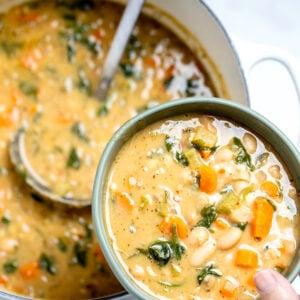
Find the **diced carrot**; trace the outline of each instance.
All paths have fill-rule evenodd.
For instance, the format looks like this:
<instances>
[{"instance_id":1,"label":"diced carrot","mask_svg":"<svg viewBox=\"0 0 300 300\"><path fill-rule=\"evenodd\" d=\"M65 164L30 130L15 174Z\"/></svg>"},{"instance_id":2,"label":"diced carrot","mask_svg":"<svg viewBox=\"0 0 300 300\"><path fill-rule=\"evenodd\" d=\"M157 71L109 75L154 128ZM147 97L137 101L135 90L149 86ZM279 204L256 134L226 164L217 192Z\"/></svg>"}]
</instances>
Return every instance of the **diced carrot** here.
<instances>
[{"instance_id":1,"label":"diced carrot","mask_svg":"<svg viewBox=\"0 0 300 300\"><path fill-rule=\"evenodd\" d=\"M8 282L8 278L4 275L0 275L0 285L4 285Z\"/></svg>"},{"instance_id":2,"label":"diced carrot","mask_svg":"<svg viewBox=\"0 0 300 300\"><path fill-rule=\"evenodd\" d=\"M278 250L281 254L282 256L284 254L286 250L285 251L285 247L283 245L277 248Z\"/></svg>"},{"instance_id":3,"label":"diced carrot","mask_svg":"<svg viewBox=\"0 0 300 300\"><path fill-rule=\"evenodd\" d=\"M239 286L237 282L233 279L229 278L225 278L224 284L223 285L220 291L222 296L226 298L231 298L235 296L237 292Z\"/></svg>"},{"instance_id":4,"label":"diced carrot","mask_svg":"<svg viewBox=\"0 0 300 300\"><path fill-rule=\"evenodd\" d=\"M28 107L28 114L31 116L35 115L36 113L37 115L38 110L38 106L35 104L30 104L32 105Z\"/></svg>"},{"instance_id":5,"label":"diced carrot","mask_svg":"<svg viewBox=\"0 0 300 300\"><path fill-rule=\"evenodd\" d=\"M165 72L165 77L164 75L165 80L170 78L174 75L175 65L171 65Z\"/></svg>"},{"instance_id":6,"label":"diced carrot","mask_svg":"<svg viewBox=\"0 0 300 300\"><path fill-rule=\"evenodd\" d=\"M269 197L276 198L280 196L280 192L279 188L277 184L271 181L265 181L260 184L260 189L268 195Z\"/></svg>"},{"instance_id":7,"label":"diced carrot","mask_svg":"<svg viewBox=\"0 0 300 300\"><path fill-rule=\"evenodd\" d=\"M0 120L0 127L7 127L14 126L19 120L20 116L20 112L19 108L15 106L10 106L12 107L7 107L2 113L1 111Z\"/></svg>"},{"instance_id":8,"label":"diced carrot","mask_svg":"<svg viewBox=\"0 0 300 300\"><path fill-rule=\"evenodd\" d=\"M114 195L117 205L121 207L128 212L132 212L134 207L134 202L130 195L124 192L116 192Z\"/></svg>"},{"instance_id":9,"label":"diced carrot","mask_svg":"<svg viewBox=\"0 0 300 300\"><path fill-rule=\"evenodd\" d=\"M31 279L35 278L39 275L41 270L40 269L38 264L36 261L27 264L20 267L19 271L23 279Z\"/></svg>"},{"instance_id":10,"label":"diced carrot","mask_svg":"<svg viewBox=\"0 0 300 300\"><path fill-rule=\"evenodd\" d=\"M176 226L177 234L179 238L183 239L187 237L189 233L189 230L188 225L184 218L180 216L176 215L169 215L162 220L159 225L159 229L164 233L168 234L172 234L173 230L173 225L175 224Z\"/></svg>"},{"instance_id":11,"label":"diced carrot","mask_svg":"<svg viewBox=\"0 0 300 300\"><path fill-rule=\"evenodd\" d=\"M218 229L224 230L229 228L230 226L230 225L225 219L221 217L217 217L215 221L214 222L214 223Z\"/></svg>"},{"instance_id":12,"label":"diced carrot","mask_svg":"<svg viewBox=\"0 0 300 300\"><path fill-rule=\"evenodd\" d=\"M61 124L68 124L73 123L77 120L77 116L75 114L67 113L69 112L64 113L62 112L58 114L57 121Z\"/></svg>"},{"instance_id":13,"label":"diced carrot","mask_svg":"<svg viewBox=\"0 0 300 300\"><path fill-rule=\"evenodd\" d=\"M222 168L218 170L218 174L223 175L225 175L226 171L224 168Z\"/></svg>"},{"instance_id":14,"label":"diced carrot","mask_svg":"<svg viewBox=\"0 0 300 300\"><path fill-rule=\"evenodd\" d=\"M101 258L104 257L103 253L99 244L97 242L94 247L94 255Z\"/></svg>"},{"instance_id":15,"label":"diced carrot","mask_svg":"<svg viewBox=\"0 0 300 300\"><path fill-rule=\"evenodd\" d=\"M248 248L239 248L237 251L235 261L236 265L240 267L251 268L256 268L258 265L258 255L256 251Z\"/></svg>"},{"instance_id":16,"label":"diced carrot","mask_svg":"<svg viewBox=\"0 0 300 300\"><path fill-rule=\"evenodd\" d=\"M217 174L213 168L209 166L206 165L202 165L200 169L200 190L207 193L210 193L214 192L217 186Z\"/></svg>"},{"instance_id":17,"label":"diced carrot","mask_svg":"<svg viewBox=\"0 0 300 300\"><path fill-rule=\"evenodd\" d=\"M257 271L258 270L256 270L252 272L247 279L246 284L247 282L247 285L254 288L255 286L256 288L255 280L254 282L254 277Z\"/></svg>"},{"instance_id":18,"label":"diced carrot","mask_svg":"<svg viewBox=\"0 0 300 300\"><path fill-rule=\"evenodd\" d=\"M15 89L11 91L11 101L13 105L15 105L20 106L23 102L23 97L20 91L21 90Z\"/></svg>"},{"instance_id":19,"label":"diced carrot","mask_svg":"<svg viewBox=\"0 0 300 300\"><path fill-rule=\"evenodd\" d=\"M147 67L151 68L155 68L156 67L156 63L154 59L151 57L145 57L144 59L144 63Z\"/></svg>"},{"instance_id":20,"label":"diced carrot","mask_svg":"<svg viewBox=\"0 0 300 300\"><path fill-rule=\"evenodd\" d=\"M95 40L101 41L102 43L104 36L105 36L103 31L99 29L94 29L91 34L97 39Z\"/></svg>"},{"instance_id":21,"label":"diced carrot","mask_svg":"<svg viewBox=\"0 0 300 300\"><path fill-rule=\"evenodd\" d=\"M7 195L8 191L6 185L0 182L0 217L2 217L4 213L6 206Z\"/></svg>"},{"instance_id":22,"label":"diced carrot","mask_svg":"<svg viewBox=\"0 0 300 300\"><path fill-rule=\"evenodd\" d=\"M31 12L27 12L26 14L22 13L24 14L19 15L18 20L20 22L37 22L39 18L40 14L37 12L33 12L33 11Z\"/></svg>"},{"instance_id":23,"label":"diced carrot","mask_svg":"<svg viewBox=\"0 0 300 300\"><path fill-rule=\"evenodd\" d=\"M292 252L293 254L296 249L296 244L294 240L284 239L281 241L282 245L281 246L277 248L280 252L282 254L286 254L290 255Z\"/></svg>"},{"instance_id":24,"label":"diced carrot","mask_svg":"<svg viewBox=\"0 0 300 300\"><path fill-rule=\"evenodd\" d=\"M271 228L273 219L274 209L274 208L267 199L261 197L257 197L254 201L252 209L253 213L253 218L251 224L251 228L253 237L257 240L261 240L267 236Z\"/></svg>"},{"instance_id":25,"label":"diced carrot","mask_svg":"<svg viewBox=\"0 0 300 300\"><path fill-rule=\"evenodd\" d=\"M211 156L211 150L207 149L204 149L199 151L202 158L206 160Z\"/></svg>"}]
</instances>

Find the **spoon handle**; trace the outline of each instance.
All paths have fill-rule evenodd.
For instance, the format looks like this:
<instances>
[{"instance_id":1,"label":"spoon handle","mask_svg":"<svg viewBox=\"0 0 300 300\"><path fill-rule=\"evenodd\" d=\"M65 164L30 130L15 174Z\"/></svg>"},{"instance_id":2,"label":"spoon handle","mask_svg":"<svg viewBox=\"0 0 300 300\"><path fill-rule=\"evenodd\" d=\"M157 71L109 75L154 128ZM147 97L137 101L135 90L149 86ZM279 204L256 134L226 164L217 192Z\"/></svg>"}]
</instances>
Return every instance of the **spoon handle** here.
<instances>
[{"instance_id":1,"label":"spoon handle","mask_svg":"<svg viewBox=\"0 0 300 300\"><path fill-rule=\"evenodd\" d=\"M125 10L119 24L110 48L103 66L102 75L98 85L96 96L99 101L105 101L106 99L107 92L120 61L122 55L137 19L144 3L144 0L129 0Z\"/></svg>"}]
</instances>

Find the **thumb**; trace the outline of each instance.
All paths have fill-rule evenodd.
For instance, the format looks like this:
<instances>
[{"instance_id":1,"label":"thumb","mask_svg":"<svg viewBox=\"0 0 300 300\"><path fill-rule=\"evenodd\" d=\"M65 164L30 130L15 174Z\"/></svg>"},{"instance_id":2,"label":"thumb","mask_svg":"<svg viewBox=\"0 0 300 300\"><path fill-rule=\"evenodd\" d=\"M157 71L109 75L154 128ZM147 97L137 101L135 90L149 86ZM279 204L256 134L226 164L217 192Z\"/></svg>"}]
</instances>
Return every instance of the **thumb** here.
<instances>
[{"instance_id":1,"label":"thumb","mask_svg":"<svg viewBox=\"0 0 300 300\"><path fill-rule=\"evenodd\" d=\"M262 269L255 275L254 279L258 293L260 294L262 300L299 300L299 297L294 290L288 280L281 275L277 272L271 269Z\"/></svg>"}]
</instances>

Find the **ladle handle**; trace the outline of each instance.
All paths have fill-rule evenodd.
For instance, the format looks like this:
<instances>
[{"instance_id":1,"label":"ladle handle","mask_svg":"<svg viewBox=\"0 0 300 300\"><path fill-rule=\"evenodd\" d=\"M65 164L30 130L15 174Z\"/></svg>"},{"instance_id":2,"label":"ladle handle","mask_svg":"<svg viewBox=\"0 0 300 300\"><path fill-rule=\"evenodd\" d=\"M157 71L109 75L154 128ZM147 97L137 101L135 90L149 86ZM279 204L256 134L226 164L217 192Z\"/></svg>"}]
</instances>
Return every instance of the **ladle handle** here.
<instances>
[{"instance_id":1,"label":"ladle handle","mask_svg":"<svg viewBox=\"0 0 300 300\"><path fill-rule=\"evenodd\" d=\"M103 66L102 75L97 89L96 96L100 101L105 101L108 88L109 88L113 77L119 64L120 60L128 41L134 26L144 3L144 0L129 0L119 24L110 48Z\"/></svg>"}]
</instances>

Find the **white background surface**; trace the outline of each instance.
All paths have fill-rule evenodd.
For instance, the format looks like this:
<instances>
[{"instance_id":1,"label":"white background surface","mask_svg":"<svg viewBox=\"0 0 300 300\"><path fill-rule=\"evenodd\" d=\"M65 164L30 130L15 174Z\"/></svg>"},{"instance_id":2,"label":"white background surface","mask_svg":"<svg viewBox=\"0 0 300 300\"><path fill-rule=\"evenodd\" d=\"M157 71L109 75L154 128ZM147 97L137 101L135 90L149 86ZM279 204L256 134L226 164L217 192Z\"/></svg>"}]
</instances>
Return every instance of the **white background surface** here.
<instances>
[{"instance_id":1,"label":"white background surface","mask_svg":"<svg viewBox=\"0 0 300 300\"><path fill-rule=\"evenodd\" d=\"M272 54L277 53L284 56L293 69L300 87L300 0L205 0L204 2L209 6L222 23L235 45L242 64L245 68L250 95L251 107L266 116L272 121L291 139L294 144L298 144L299 150L300 125L299 100L295 89L289 74L283 66L277 62L271 61L262 62L255 66L249 73L247 70L253 58L255 59L256 50L259 52L262 46L267 46L265 53ZM300 295L300 280L298 277L292 284Z\"/></svg>"}]
</instances>

